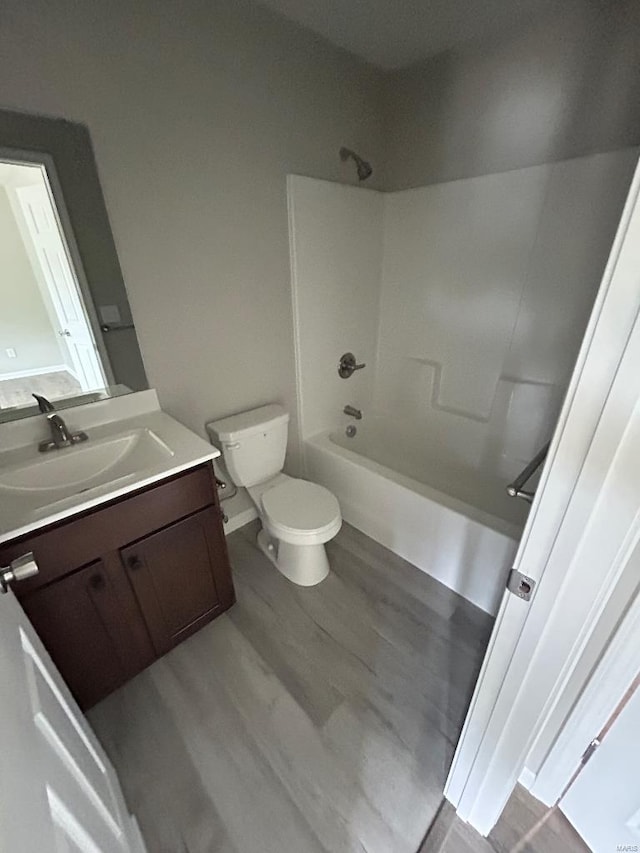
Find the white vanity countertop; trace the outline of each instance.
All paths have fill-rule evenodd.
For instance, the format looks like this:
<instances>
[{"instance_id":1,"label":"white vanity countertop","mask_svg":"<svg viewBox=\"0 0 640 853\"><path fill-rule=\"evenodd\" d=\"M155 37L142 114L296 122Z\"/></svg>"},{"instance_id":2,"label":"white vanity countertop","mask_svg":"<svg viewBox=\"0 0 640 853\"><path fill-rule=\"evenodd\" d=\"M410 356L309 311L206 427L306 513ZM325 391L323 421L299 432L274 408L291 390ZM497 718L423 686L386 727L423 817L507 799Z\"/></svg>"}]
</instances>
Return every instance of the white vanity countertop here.
<instances>
[{"instance_id":1,"label":"white vanity countertop","mask_svg":"<svg viewBox=\"0 0 640 853\"><path fill-rule=\"evenodd\" d=\"M220 451L174 419L160 410L156 393L151 390L64 410L59 413L72 431L85 430L89 436L89 441L44 454L37 454L37 442L48 437L48 426L43 416L0 424L0 543L13 539L139 489L220 456ZM115 478L101 482L68 486L58 495L53 487L50 493L54 497L43 502L43 491L39 488L9 488L2 484L15 468L33 460L32 470L38 472L36 465L59 458L74 463L73 455L111 444L116 440L125 443L140 435L153 445L154 452L140 455L141 465L133 472L114 465Z\"/></svg>"}]
</instances>

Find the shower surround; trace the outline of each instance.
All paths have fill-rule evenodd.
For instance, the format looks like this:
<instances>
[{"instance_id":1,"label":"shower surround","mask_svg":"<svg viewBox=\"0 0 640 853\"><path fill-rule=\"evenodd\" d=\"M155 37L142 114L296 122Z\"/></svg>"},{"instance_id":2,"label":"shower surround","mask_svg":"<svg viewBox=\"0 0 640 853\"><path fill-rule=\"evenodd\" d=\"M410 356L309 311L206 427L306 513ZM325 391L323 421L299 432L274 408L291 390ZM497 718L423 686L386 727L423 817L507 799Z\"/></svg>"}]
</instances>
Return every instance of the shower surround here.
<instances>
[{"instance_id":1,"label":"shower surround","mask_svg":"<svg viewBox=\"0 0 640 853\"><path fill-rule=\"evenodd\" d=\"M308 475L334 491L340 499L345 519L488 611L495 612L529 507L505 496L505 488L551 436L597 290L637 156L637 149L624 150L386 194L297 176L288 178L293 303L298 398L299 440ZM338 376L337 360L348 350L368 366L345 381ZM344 436L346 403L364 411L353 441ZM360 459L368 476L359 476L351 466ZM482 549L473 545L480 534L473 525L482 525ZM375 485L366 459L374 461Z\"/></svg>"}]
</instances>

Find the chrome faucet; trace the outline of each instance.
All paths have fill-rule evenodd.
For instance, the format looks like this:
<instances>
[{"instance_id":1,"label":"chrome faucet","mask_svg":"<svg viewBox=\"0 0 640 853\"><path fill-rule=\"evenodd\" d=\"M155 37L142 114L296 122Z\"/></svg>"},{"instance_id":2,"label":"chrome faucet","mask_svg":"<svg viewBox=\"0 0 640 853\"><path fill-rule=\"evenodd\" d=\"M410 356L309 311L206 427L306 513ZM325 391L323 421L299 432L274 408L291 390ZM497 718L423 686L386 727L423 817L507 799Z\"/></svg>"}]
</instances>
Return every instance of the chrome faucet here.
<instances>
[{"instance_id":1,"label":"chrome faucet","mask_svg":"<svg viewBox=\"0 0 640 853\"><path fill-rule=\"evenodd\" d=\"M70 431L62 417L56 413L53 404L46 398L40 395L32 394L38 403L39 408L42 413L46 414L51 434L51 438L39 442L38 448L40 452L47 452L53 450L61 449L88 440L88 436L85 432L81 431L74 433Z\"/></svg>"},{"instance_id":2,"label":"chrome faucet","mask_svg":"<svg viewBox=\"0 0 640 853\"><path fill-rule=\"evenodd\" d=\"M53 405L48 399L43 396L33 393L32 395L36 400L38 404L39 409L41 413L47 413L55 411L55 409Z\"/></svg>"},{"instance_id":3,"label":"chrome faucet","mask_svg":"<svg viewBox=\"0 0 640 853\"><path fill-rule=\"evenodd\" d=\"M362 419L362 411L350 405L346 405L343 410L344 414L345 414L358 420Z\"/></svg>"}]
</instances>

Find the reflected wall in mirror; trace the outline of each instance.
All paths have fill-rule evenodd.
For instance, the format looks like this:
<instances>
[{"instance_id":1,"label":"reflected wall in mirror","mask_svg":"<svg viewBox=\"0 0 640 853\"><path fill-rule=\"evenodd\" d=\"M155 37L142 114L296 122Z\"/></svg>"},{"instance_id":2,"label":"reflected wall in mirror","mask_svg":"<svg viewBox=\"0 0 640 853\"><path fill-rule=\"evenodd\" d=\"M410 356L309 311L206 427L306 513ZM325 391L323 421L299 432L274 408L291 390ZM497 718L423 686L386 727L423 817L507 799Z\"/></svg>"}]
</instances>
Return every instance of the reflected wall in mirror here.
<instances>
[{"instance_id":1,"label":"reflected wall in mirror","mask_svg":"<svg viewBox=\"0 0 640 853\"><path fill-rule=\"evenodd\" d=\"M42 395L58 409L148 387L131 313L110 230L86 129L67 122L0 111L0 392L0 422L33 415L39 411L33 394ZM19 131L21 149L9 147L16 142L16 124ZM49 138L55 154L42 149ZM85 227L74 228L74 220Z\"/></svg>"}]
</instances>

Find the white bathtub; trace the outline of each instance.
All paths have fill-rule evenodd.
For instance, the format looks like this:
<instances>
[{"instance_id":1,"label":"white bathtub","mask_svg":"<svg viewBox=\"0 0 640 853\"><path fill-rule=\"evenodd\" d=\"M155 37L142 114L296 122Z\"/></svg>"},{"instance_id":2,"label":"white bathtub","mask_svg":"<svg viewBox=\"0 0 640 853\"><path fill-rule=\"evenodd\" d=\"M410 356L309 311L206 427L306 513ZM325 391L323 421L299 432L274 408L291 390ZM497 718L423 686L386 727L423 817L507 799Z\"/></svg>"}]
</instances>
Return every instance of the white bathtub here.
<instances>
[{"instance_id":1,"label":"white bathtub","mask_svg":"<svg viewBox=\"0 0 640 853\"><path fill-rule=\"evenodd\" d=\"M491 614L496 614L526 516L526 508L506 496L503 483L461 465L458 460L445 458L438 447L430 454L417 454L409 442L397 434L397 427L379 418L358 424L356 438L348 438L343 429L318 435L305 442L305 462L309 478L327 487L337 496L346 521Z\"/></svg>"}]
</instances>

